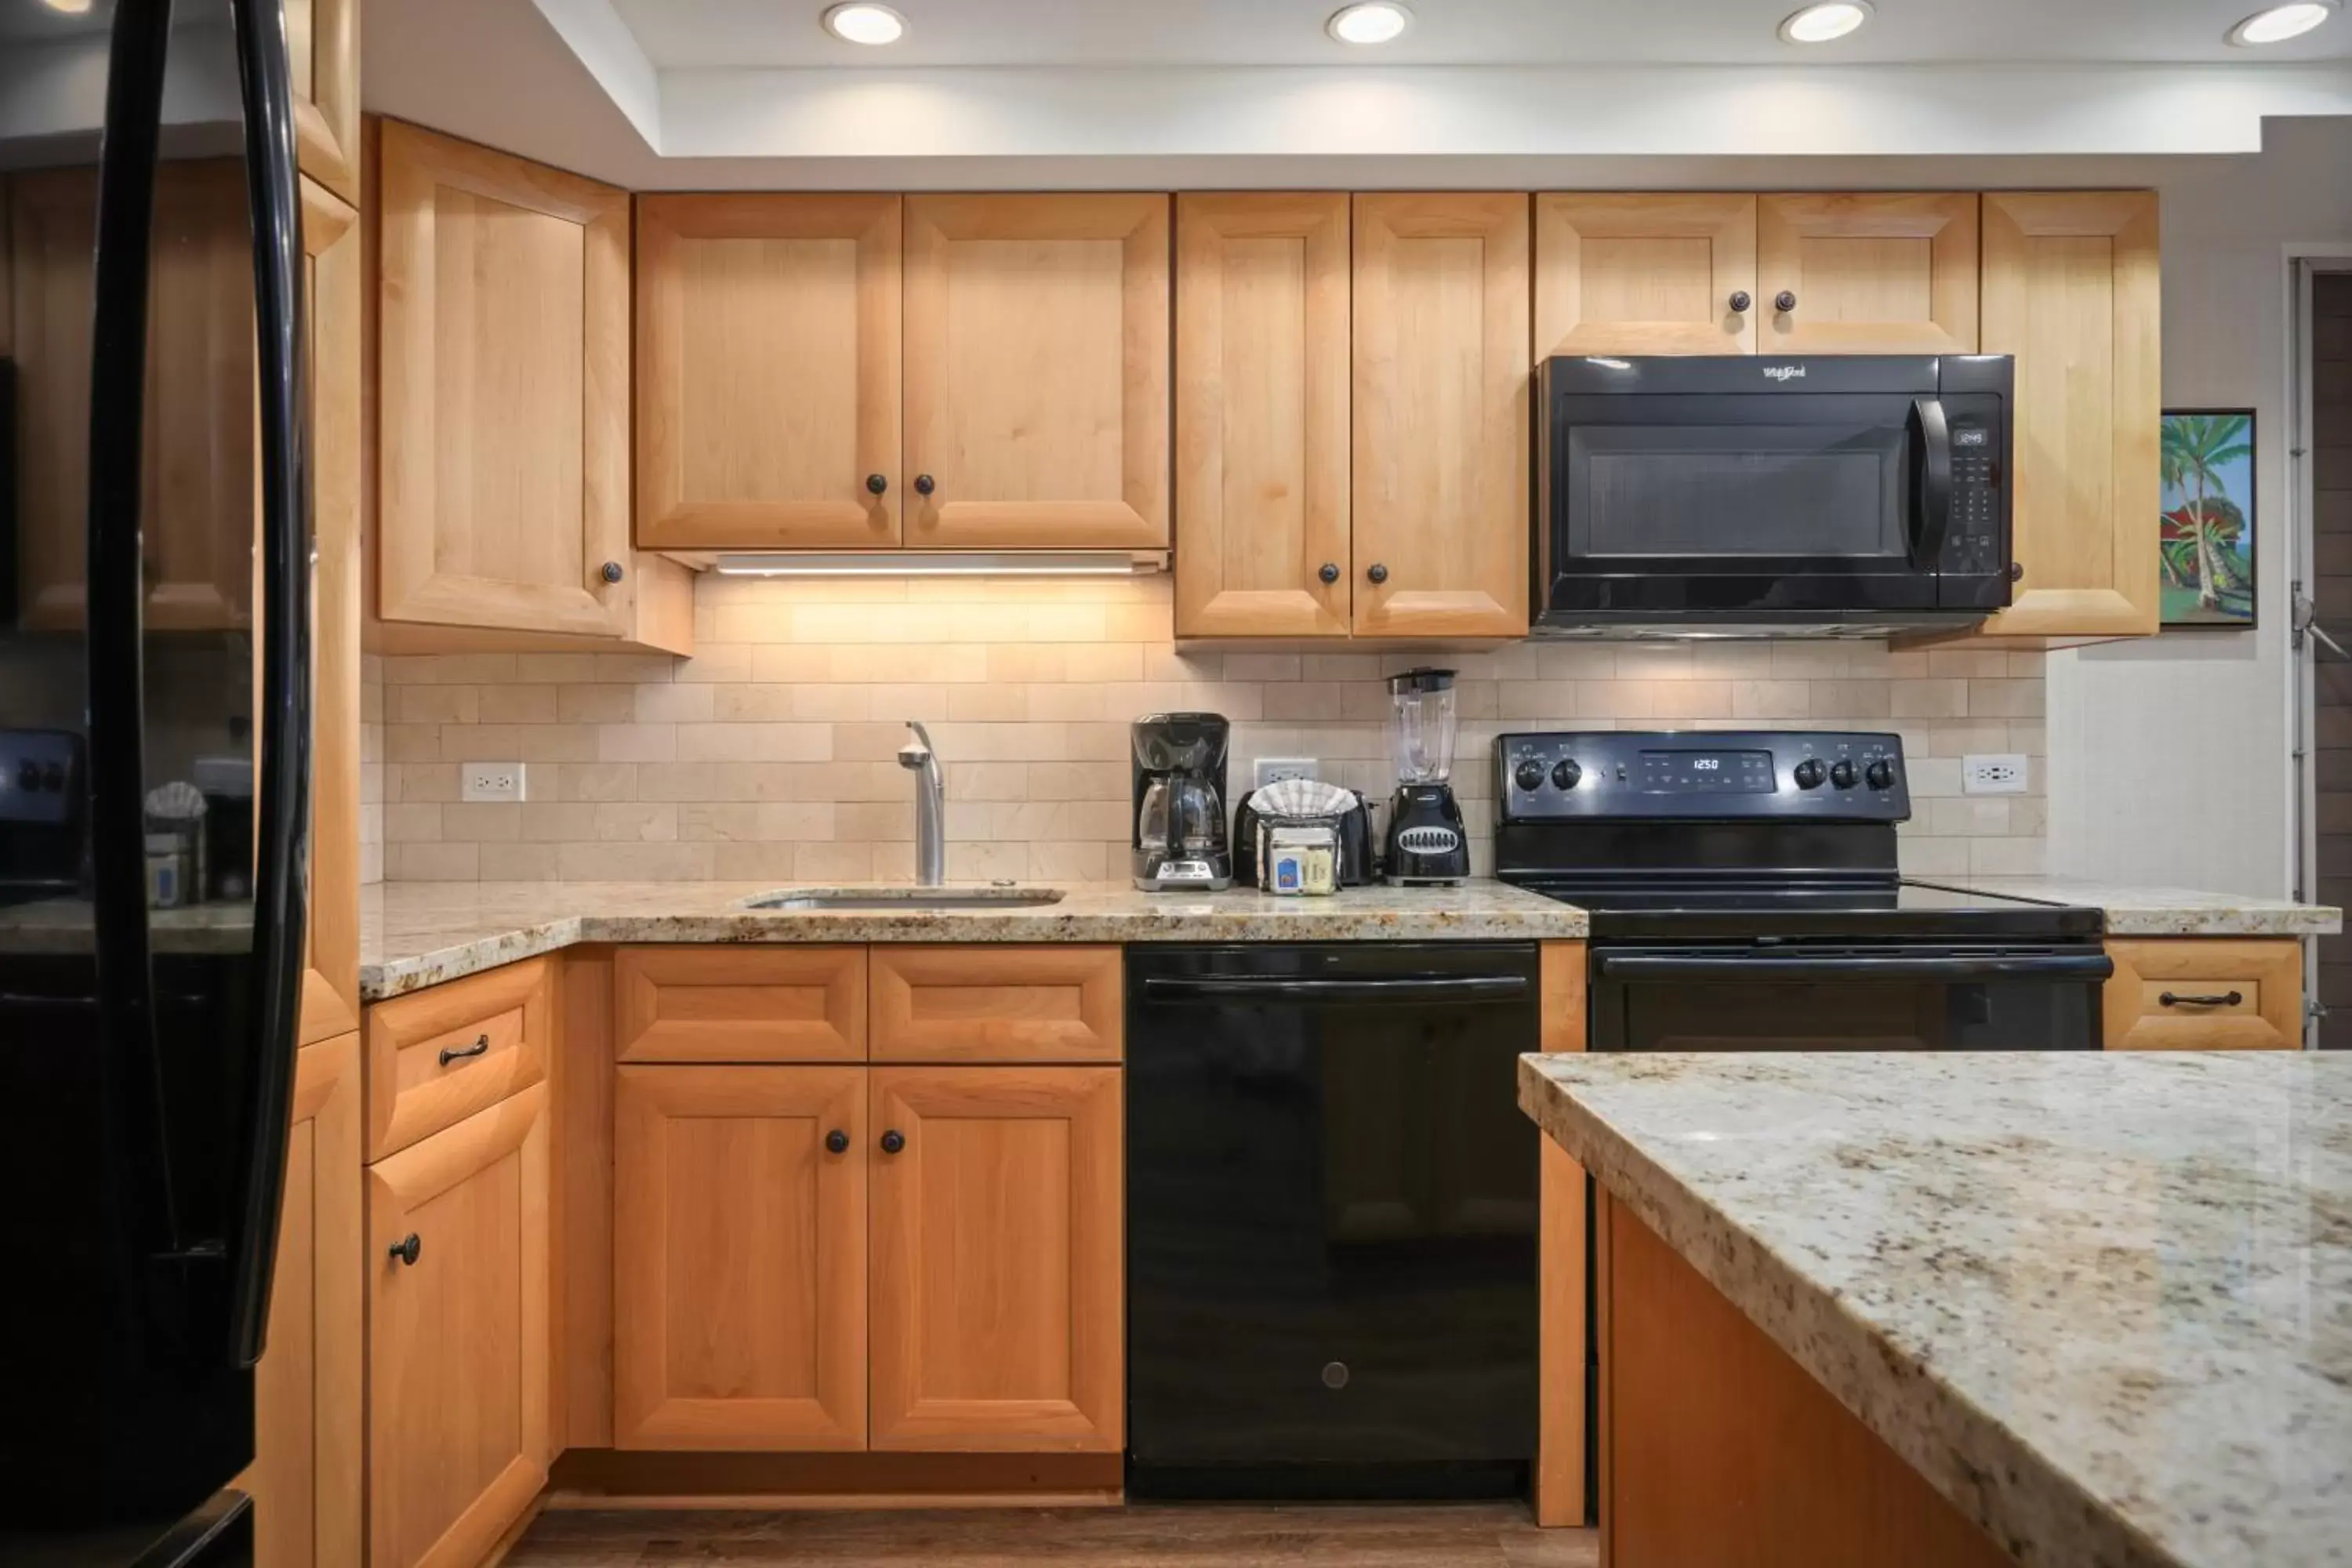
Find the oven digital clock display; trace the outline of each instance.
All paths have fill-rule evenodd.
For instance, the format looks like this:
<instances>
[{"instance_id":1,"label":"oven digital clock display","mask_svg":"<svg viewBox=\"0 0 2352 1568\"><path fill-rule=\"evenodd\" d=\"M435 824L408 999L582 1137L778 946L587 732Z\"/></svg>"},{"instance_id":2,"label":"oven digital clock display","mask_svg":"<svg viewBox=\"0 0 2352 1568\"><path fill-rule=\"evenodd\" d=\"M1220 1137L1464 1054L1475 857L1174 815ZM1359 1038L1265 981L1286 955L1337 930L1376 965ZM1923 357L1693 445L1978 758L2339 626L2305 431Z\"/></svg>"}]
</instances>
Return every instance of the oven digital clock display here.
<instances>
[{"instance_id":1,"label":"oven digital clock display","mask_svg":"<svg viewBox=\"0 0 2352 1568\"><path fill-rule=\"evenodd\" d=\"M1772 754L1766 751L1644 750L1639 753L1640 788L1646 794L1771 794L1776 788Z\"/></svg>"}]
</instances>

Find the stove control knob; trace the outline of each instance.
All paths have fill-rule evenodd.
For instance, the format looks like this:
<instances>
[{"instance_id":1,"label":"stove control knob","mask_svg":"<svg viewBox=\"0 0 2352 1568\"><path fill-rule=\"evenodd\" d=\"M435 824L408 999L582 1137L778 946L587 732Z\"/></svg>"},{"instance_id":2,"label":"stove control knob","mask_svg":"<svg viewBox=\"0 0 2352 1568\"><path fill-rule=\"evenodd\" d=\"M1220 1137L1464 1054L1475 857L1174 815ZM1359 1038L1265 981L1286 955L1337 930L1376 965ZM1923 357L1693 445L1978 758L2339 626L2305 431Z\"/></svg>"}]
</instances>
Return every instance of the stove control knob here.
<instances>
[{"instance_id":1,"label":"stove control knob","mask_svg":"<svg viewBox=\"0 0 2352 1568\"><path fill-rule=\"evenodd\" d=\"M1873 790L1884 791L1891 788L1895 782L1895 771L1889 760L1882 758L1871 762L1865 771L1865 778L1868 784Z\"/></svg>"},{"instance_id":2,"label":"stove control knob","mask_svg":"<svg viewBox=\"0 0 2352 1568\"><path fill-rule=\"evenodd\" d=\"M1582 775L1582 771L1578 763L1571 759L1561 759L1552 769L1550 774L1551 781L1556 787L1563 791L1575 789Z\"/></svg>"},{"instance_id":3,"label":"stove control knob","mask_svg":"<svg viewBox=\"0 0 2352 1568\"><path fill-rule=\"evenodd\" d=\"M1849 759L1840 759L1831 769L1831 781L1838 789L1850 789L1855 785L1860 776L1855 764Z\"/></svg>"},{"instance_id":4,"label":"stove control knob","mask_svg":"<svg viewBox=\"0 0 2352 1568\"><path fill-rule=\"evenodd\" d=\"M1525 760L1517 764L1513 774L1514 781L1522 791L1532 792L1539 788L1544 782L1545 771L1539 762L1533 760Z\"/></svg>"},{"instance_id":5,"label":"stove control knob","mask_svg":"<svg viewBox=\"0 0 2352 1568\"><path fill-rule=\"evenodd\" d=\"M1826 776L1823 764L1817 759L1809 758L1799 763L1793 770L1794 781L1801 789L1811 790L1820 786Z\"/></svg>"},{"instance_id":6,"label":"stove control knob","mask_svg":"<svg viewBox=\"0 0 2352 1568\"><path fill-rule=\"evenodd\" d=\"M40 784L41 772L39 765L34 761L27 759L21 763L17 776L17 784L20 789L28 792L37 790Z\"/></svg>"}]
</instances>

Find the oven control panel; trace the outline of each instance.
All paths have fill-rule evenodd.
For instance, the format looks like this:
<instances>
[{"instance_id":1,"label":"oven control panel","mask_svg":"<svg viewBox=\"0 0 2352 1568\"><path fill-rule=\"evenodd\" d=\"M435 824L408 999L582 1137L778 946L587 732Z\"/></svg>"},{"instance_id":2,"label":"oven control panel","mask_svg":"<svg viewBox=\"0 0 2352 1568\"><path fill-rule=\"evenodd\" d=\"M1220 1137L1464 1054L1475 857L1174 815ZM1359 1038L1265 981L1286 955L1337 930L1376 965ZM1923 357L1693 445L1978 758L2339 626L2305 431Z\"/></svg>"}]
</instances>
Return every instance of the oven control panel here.
<instances>
[{"instance_id":1,"label":"oven control panel","mask_svg":"<svg viewBox=\"0 0 2352 1568\"><path fill-rule=\"evenodd\" d=\"M1849 731L1609 731L1507 733L1496 737L1496 796L1504 821L1613 818L1680 818L1899 822L1910 816L1906 768L1898 737L1892 733Z\"/></svg>"}]
</instances>

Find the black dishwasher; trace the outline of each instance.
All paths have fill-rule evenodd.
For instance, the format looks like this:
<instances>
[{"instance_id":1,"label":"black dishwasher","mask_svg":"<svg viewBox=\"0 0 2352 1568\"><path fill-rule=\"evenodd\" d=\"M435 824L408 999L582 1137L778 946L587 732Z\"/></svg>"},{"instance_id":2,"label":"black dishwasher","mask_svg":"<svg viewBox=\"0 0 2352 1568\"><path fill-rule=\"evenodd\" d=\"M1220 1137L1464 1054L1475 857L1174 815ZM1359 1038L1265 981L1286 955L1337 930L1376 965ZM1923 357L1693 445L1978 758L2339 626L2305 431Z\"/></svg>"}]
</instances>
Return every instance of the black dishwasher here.
<instances>
[{"instance_id":1,"label":"black dishwasher","mask_svg":"<svg viewBox=\"0 0 2352 1568\"><path fill-rule=\"evenodd\" d=\"M1452 1497L1522 1494L1537 1444L1538 1131L1516 1108L1516 1057L1539 1047L1538 952L1533 943L1356 943L1135 946L1128 951L1129 1491L1138 1497Z\"/></svg>"}]
</instances>

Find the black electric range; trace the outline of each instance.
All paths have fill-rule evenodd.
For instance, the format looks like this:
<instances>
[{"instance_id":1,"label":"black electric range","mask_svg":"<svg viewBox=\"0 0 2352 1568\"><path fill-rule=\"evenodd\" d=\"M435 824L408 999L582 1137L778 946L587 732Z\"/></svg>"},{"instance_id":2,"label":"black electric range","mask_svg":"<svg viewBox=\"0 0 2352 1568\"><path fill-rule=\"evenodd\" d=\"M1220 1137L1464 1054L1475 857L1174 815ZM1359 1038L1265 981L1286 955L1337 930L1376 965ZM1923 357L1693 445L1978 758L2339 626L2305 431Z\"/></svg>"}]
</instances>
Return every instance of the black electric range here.
<instances>
[{"instance_id":1,"label":"black electric range","mask_svg":"<svg viewBox=\"0 0 2352 1568\"><path fill-rule=\"evenodd\" d=\"M2100 984L2111 973L2099 910L1905 880L1896 868L1896 825L1911 816L1907 768L1898 736L1870 731L1608 731L1506 733L1496 742L1498 879L1586 909L1591 914L1589 1049L2035 1049L2098 1047Z\"/></svg>"}]
</instances>

